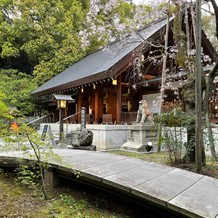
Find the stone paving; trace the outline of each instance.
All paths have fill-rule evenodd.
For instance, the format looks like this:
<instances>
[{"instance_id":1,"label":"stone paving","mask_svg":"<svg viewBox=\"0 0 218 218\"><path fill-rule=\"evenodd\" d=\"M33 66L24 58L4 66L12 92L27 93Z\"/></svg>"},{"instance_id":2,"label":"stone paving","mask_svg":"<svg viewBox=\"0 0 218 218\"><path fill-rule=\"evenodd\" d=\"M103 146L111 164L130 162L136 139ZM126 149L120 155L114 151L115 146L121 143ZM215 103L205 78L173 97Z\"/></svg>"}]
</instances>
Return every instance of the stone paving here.
<instances>
[{"instance_id":1,"label":"stone paving","mask_svg":"<svg viewBox=\"0 0 218 218\"><path fill-rule=\"evenodd\" d=\"M218 218L218 180L213 178L172 167L123 156L100 152L78 150L64 149L55 149L54 151L61 157L61 161L49 161L53 167L73 173L73 170L78 170L85 177L89 180L94 180L106 185L115 189L119 189L126 192L135 197L139 197L160 206L165 207L180 213L189 217L195 217ZM24 158L22 152L9 152L7 153L0 153L0 166L4 166L11 163L7 161L8 157L17 157Z\"/></svg>"}]
</instances>

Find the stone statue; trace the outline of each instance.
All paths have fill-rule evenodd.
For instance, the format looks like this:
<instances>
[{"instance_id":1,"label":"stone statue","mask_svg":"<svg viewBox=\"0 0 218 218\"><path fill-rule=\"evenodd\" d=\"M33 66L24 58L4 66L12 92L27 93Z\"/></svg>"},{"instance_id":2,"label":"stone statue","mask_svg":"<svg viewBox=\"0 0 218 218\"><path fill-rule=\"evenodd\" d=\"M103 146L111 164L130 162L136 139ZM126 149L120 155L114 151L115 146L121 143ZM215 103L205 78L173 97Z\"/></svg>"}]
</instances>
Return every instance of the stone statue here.
<instances>
[{"instance_id":1,"label":"stone statue","mask_svg":"<svg viewBox=\"0 0 218 218\"><path fill-rule=\"evenodd\" d=\"M73 141L72 144L72 148L82 149L89 150L96 150L96 146L92 146L93 136L93 132L84 128L82 128L80 132L81 133L78 133L76 137Z\"/></svg>"},{"instance_id":2,"label":"stone statue","mask_svg":"<svg viewBox=\"0 0 218 218\"><path fill-rule=\"evenodd\" d=\"M145 123L145 121L153 121L153 117L151 112L149 111L147 102L144 100L140 100L139 103L139 107L137 113L136 123Z\"/></svg>"}]
</instances>

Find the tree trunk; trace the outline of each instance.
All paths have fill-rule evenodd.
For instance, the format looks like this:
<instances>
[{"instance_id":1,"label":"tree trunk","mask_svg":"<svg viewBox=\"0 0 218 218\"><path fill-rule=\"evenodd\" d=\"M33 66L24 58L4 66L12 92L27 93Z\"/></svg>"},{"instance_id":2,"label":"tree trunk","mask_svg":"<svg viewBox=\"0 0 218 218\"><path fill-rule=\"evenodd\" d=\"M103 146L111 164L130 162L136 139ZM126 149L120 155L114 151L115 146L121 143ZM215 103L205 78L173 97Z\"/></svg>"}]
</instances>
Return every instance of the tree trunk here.
<instances>
[{"instance_id":1,"label":"tree trunk","mask_svg":"<svg viewBox=\"0 0 218 218\"><path fill-rule=\"evenodd\" d=\"M196 169L197 173L201 173L202 171L202 157L203 141L202 134L203 136L202 127L202 118L201 120L202 114L202 82L201 77L202 73L201 58L201 0L197 0L196 3L196 50L195 71L195 122L195 157Z\"/></svg>"},{"instance_id":2,"label":"tree trunk","mask_svg":"<svg viewBox=\"0 0 218 218\"><path fill-rule=\"evenodd\" d=\"M211 71L206 79L206 86L205 93L204 106L206 118L206 125L208 130L209 146L210 144L211 155L213 160L217 160L215 149L215 146L212 132L211 125L209 118L209 100L212 88L212 84L215 77L216 75L217 77L218 63L218 59L213 69ZM211 3L214 9L216 26L216 36L218 40L218 8L215 0L210 0Z\"/></svg>"},{"instance_id":3,"label":"tree trunk","mask_svg":"<svg viewBox=\"0 0 218 218\"><path fill-rule=\"evenodd\" d=\"M218 39L218 7L216 1L217 0L210 0L211 3L214 9L215 16L216 20L216 36Z\"/></svg>"},{"instance_id":4,"label":"tree trunk","mask_svg":"<svg viewBox=\"0 0 218 218\"><path fill-rule=\"evenodd\" d=\"M166 79L166 69L167 57L168 43L169 33L169 29L170 7L170 0L168 2L168 9L167 22L166 27L165 42L163 58L162 75L161 83L160 98L160 112L162 113L163 104L164 100L164 91ZM161 148L161 142L162 130L162 126L159 125L158 128L158 148L157 152L160 152Z\"/></svg>"},{"instance_id":5,"label":"tree trunk","mask_svg":"<svg viewBox=\"0 0 218 218\"><path fill-rule=\"evenodd\" d=\"M215 149L215 147L213 135L210 121L209 116L209 101L211 93L212 87L213 79L211 75L210 75L206 77L206 86L204 100L204 105L205 115L206 121L205 119L207 129L208 131L209 147L210 145L211 156L213 160L217 160Z\"/></svg>"},{"instance_id":6,"label":"tree trunk","mask_svg":"<svg viewBox=\"0 0 218 218\"><path fill-rule=\"evenodd\" d=\"M34 144L28 134L26 135L31 146L34 152L35 156L37 160L37 164L40 170L40 177L42 185L42 190L45 200L48 200L48 195L46 189L46 185L44 179L43 170L44 172L43 163L41 160L41 155L40 150L38 145L37 144L35 148Z\"/></svg>"}]
</instances>

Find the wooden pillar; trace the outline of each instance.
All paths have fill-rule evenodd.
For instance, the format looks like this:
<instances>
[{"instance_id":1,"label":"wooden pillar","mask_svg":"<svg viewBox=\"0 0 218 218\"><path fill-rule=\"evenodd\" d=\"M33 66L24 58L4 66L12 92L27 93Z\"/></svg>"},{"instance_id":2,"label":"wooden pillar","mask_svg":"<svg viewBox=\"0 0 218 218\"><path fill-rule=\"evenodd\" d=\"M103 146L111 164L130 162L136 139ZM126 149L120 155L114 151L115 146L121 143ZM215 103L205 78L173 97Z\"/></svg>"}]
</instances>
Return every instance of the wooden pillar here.
<instances>
[{"instance_id":1,"label":"wooden pillar","mask_svg":"<svg viewBox=\"0 0 218 218\"><path fill-rule=\"evenodd\" d=\"M82 101L82 95L81 91L79 91L78 96L78 101L77 105L78 113L78 123L81 123L81 115Z\"/></svg>"},{"instance_id":2,"label":"wooden pillar","mask_svg":"<svg viewBox=\"0 0 218 218\"><path fill-rule=\"evenodd\" d=\"M94 108L95 114L94 113L95 116L94 121L95 123L99 123L99 90L98 85L95 89L95 104Z\"/></svg>"},{"instance_id":3,"label":"wooden pillar","mask_svg":"<svg viewBox=\"0 0 218 218\"><path fill-rule=\"evenodd\" d=\"M121 124L121 77L120 75L117 79L117 83L116 96L116 106L117 120L116 119L117 124Z\"/></svg>"}]
</instances>

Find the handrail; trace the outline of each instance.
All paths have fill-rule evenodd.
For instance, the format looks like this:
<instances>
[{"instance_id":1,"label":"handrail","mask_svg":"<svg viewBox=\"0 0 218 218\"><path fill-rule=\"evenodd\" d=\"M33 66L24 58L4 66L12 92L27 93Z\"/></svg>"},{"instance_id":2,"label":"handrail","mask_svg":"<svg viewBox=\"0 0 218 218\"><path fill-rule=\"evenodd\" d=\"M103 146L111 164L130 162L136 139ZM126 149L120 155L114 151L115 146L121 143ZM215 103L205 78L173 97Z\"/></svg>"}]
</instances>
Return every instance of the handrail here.
<instances>
[{"instance_id":1,"label":"handrail","mask_svg":"<svg viewBox=\"0 0 218 218\"><path fill-rule=\"evenodd\" d=\"M49 116L52 115L53 119L53 123L54 121L54 113L50 113L50 114L45 115L34 120L29 122L30 123L25 124L27 125L31 124L40 120L44 119L44 118Z\"/></svg>"},{"instance_id":2,"label":"handrail","mask_svg":"<svg viewBox=\"0 0 218 218\"><path fill-rule=\"evenodd\" d=\"M82 112L80 111L74 114L72 114L64 118L63 117L63 121L64 121L70 118L79 114L80 113ZM56 122L57 125L60 121L57 121L59 122Z\"/></svg>"},{"instance_id":3,"label":"handrail","mask_svg":"<svg viewBox=\"0 0 218 218\"><path fill-rule=\"evenodd\" d=\"M81 113L81 111L74 114L70 115L69 116L64 118L63 121L68 120L66 119L73 117L71 116L75 116L80 113Z\"/></svg>"}]
</instances>

